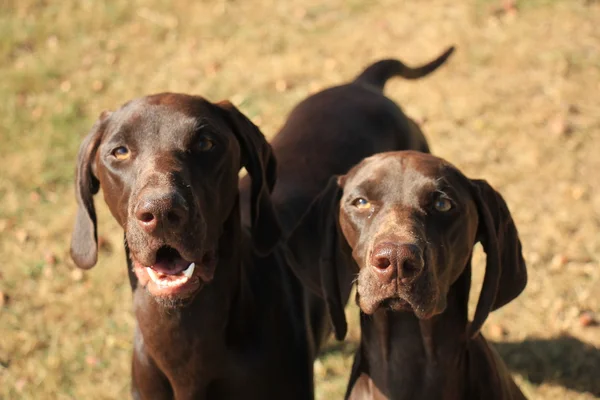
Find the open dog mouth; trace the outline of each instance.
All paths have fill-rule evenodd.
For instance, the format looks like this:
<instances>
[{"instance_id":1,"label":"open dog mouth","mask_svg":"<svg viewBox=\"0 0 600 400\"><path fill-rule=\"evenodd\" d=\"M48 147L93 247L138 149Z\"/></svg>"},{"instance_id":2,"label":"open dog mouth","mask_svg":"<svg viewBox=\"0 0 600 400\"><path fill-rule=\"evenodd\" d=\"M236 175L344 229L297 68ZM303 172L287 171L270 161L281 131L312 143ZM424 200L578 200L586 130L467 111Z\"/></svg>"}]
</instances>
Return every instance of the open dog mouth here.
<instances>
[{"instance_id":1,"label":"open dog mouth","mask_svg":"<svg viewBox=\"0 0 600 400\"><path fill-rule=\"evenodd\" d=\"M182 258L177 250L168 246L162 246L157 252L156 257L156 261L151 267L145 267L148 274L151 279L156 285L166 287L174 287L183 285L191 279L195 270L196 266L195 262L190 262Z\"/></svg>"},{"instance_id":2,"label":"open dog mouth","mask_svg":"<svg viewBox=\"0 0 600 400\"><path fill-rule=\"evenodd\" d=\"M186 260L176 248L164 245L157 250L154 263L149 266L144 265L132 257L135 272L141 285L146 287L152 295L161 297L188 294L197 291L203 284L212 280L216 262L214 252L207 252L197 261Z\"/></svg>"}]
</instances>

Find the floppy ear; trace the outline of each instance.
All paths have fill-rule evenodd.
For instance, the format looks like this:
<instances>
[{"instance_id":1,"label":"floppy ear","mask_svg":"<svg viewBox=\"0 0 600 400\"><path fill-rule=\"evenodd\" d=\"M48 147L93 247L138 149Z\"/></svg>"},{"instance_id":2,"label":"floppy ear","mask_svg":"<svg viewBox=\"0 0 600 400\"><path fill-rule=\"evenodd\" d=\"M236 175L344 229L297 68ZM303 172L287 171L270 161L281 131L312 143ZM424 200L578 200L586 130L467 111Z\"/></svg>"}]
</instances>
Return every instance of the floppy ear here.
<instances>
[{"instance_id":1,"label":"floppy ear","mask_svg":"<svg viewBox=\"0 0 600 400\"><path fill-rule=\"evenodd\" d=\"M322 290L329 314L333 324L336 339L341 341L345 338L347 331L347 323L344 310L352 284L352 273L350 266L353 262L350 249L341 231L339 223L340 201L343 192L338 185L338 179L334 176L330 180L322 196L318 200L323 201L319 208L321 212L320 220L322 224L320 231L324 233L319 262Z\"/></svg>"},{"instance_id":2,"label":"floppy ear","mask_svg":"<svg viewBox=\"0 0 600 400\"><path fill-rule=\"evenodd\" d=\"M252 180L251 189L251 228L254 247L259 256L269 254L279 242L281 235L281 229L272 204L270 196L276 181L276 161L271 147L259 129L233 105L228 100L216 104L225 112L226 118L238 140L242 151L242 164L246 169Z\"/></svg>"},{"instance_id":3,"label":"floppy ear","mask_svg":"<svg viewBox=\"0 0 600 400\"><path fill-rule=\"evenodd\" d=\"M487 264L482 288L476 309L474 319L469 328L469 337L474 337L479 331L490 312L500 308L514 299L524 290L527 282L527 274L526 265L522 253L522 248L515 225L504 199L484 180L472 180L474 198L478 208L479 218L478 238L487 254Z\"/></svg>"},{"instance_id":4,"label":"floppy ear","mask_svg":"<svg viewBox=\"0 0 600 400\"><path fill-rule=\"evenodd\" d=\"M286 257L296 275L306 287L325 300L328 313L332 322L336 339L343 340L347 332L347 322L345 316L344 307L347 300L352 286L353 272L349 263L354 262L350 255L351 251L342 234L339 225L339 203L342 193L337 182L337 177L333 176L326 187L313 202L289 237L284 248L287 252ZM311 254L319 259L310 258Z\"/></svg>"},{"instance_id":5,"label":"floppy ear","mask_svg":"<svg viewBox=\"0 0 600 400\"><path fill-rule=\"evenodd\" d=\"M79 149L75 180L76 198L78 207L72 236L70 253L73 260L79 268L88 269L94 266L97 261L97 220L93 197L99 190L99 182L93 172L93 161L103 133L105 122L110 113L105 111L101 115L83 141Z\"/></svg>"}]
</instances>

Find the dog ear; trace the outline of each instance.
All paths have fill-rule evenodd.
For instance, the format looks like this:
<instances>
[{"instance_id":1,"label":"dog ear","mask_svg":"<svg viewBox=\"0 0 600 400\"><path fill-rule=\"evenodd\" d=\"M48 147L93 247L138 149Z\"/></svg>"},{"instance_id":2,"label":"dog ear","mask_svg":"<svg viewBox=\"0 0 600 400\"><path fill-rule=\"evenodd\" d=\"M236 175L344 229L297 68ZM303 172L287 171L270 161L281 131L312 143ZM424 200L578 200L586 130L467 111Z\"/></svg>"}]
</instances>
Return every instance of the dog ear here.
<instances>
[{"instance_id":1,"label":"dog ear","mask_svg":"<svg viewBox=\"0 0 600 400\"><path fill-rule=\"evenodd\" d=\"M526 265L522 253L522 247L518 236L518 232L504 199L484 180L472 180L474 197L478 210L480 221L478 231L478 237L487 256L487 264L482 288L473 320L469 329L469 337L474 337L480 330L489 313L505 305L517 297L525 288L527 281L527 274Z\"/></svg>"},{"instance_id":2,"label":"dog ear","mask_svg":"<svg viewBox=\"0 0 600 400\"><path fill-rule=\"evenodd\" d=\"M340 202L343 191L338 185L338 177L332 177L322 196L323 203L319 207L321 214L319 221L323 224L321 230L325 235L320 253L319 266L323 294L334 329L336 339L342 341L347 333L347 323L344 308L348 296L343 294L342 285L350 290L352 283L352 276L349 263L353 262L350 249L341 231L339 222Z\"/></svg>"},{"instance_id":3,"label":"dog ear","mask_svg":"<svg viewBox=\"0 0 600 400\"><path fill-rule=\"evenodd\" d=\"M79 268L88 269L94 266L97 261L97 220L93 197L99 190L100 184L94 173L93 161L102 137L105 125L110 112L106 111L101 114L80 146L78 154L75 182L76 199L78 207L71 242L70 254L72 259Z\"/></svg>"},{"instance_id":4,"label":"dog ear","mask_svg":"<svg viewBox=\"0 0 600 400\"><path fill-rule=\"evenodd\" d=\"M332 322L336 339L343 340L347 332L347 324L344 309L352 284L353 275L349 263L354 261L349 255L351 251L342 234L339 225L339 203L342 193L337 181L337 177L333 176L325 188L315 199L285 242L286 259L303 285L325 300L328 313ZM318 259L310 259L311 255L318 256Z\"/></svg>"},{"instance_id":5,"label":"dog ear","mask_svg":"<svg viewBox=\"0 0 600 400\"><path fill-rule=\"evenodd\" d=\"M276 181L276 161L271 147L260 130L234 106L228 100L216 104L225 112L226 118L240 144L242 155L242 164L246 169L251 178L251 228L254 247L258 255L268 255L279 242L281 237L281 230L270 196Z\"/></svg>"}]
</instances>

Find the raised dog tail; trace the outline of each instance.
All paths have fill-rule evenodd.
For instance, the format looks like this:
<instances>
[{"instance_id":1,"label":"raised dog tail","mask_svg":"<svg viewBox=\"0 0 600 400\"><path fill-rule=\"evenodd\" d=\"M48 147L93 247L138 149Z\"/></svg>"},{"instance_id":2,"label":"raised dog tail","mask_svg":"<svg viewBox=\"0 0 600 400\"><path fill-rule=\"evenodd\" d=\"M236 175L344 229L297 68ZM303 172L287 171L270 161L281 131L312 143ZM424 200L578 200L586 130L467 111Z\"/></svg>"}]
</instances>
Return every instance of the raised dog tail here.
<instances>
[{"instance_id":1,"label":"raised dog tail","mask_svg":"<svg viewBox=\"0 0 600 400\"><path fill-rule=\"evenodd\" d=\"M433 72L444 63L455 50L454 46L452 46L434 60L424 65L414 68L407 66L400 61L395 59L387 59L376 62L365 69L354 81L355 83L364 84L376 87L382 91L388 79L395 76L399 76L405 79L413 80L421 78Z\"/></svg>"}]
</instances>

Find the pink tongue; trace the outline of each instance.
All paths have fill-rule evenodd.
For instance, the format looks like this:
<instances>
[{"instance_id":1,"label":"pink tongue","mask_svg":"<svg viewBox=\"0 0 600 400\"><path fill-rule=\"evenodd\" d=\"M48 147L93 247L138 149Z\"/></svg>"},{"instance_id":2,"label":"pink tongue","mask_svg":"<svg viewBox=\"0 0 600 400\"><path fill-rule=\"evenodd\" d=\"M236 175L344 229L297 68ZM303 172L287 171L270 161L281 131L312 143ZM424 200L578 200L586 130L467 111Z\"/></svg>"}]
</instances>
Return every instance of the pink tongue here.
<instances>
[{"instance_id":1,"label":"pink tongue","mask_svg":"<svg viewBox=\"0 0 600 400\"><path fill-rule=\"evenodd\" d=\"M155 264L150 267L155 271L167 275L175 275L179 274L186 269L191 263L179 257L178 258L166 260L157 260Z\"/></svg>"}]
</instances>

